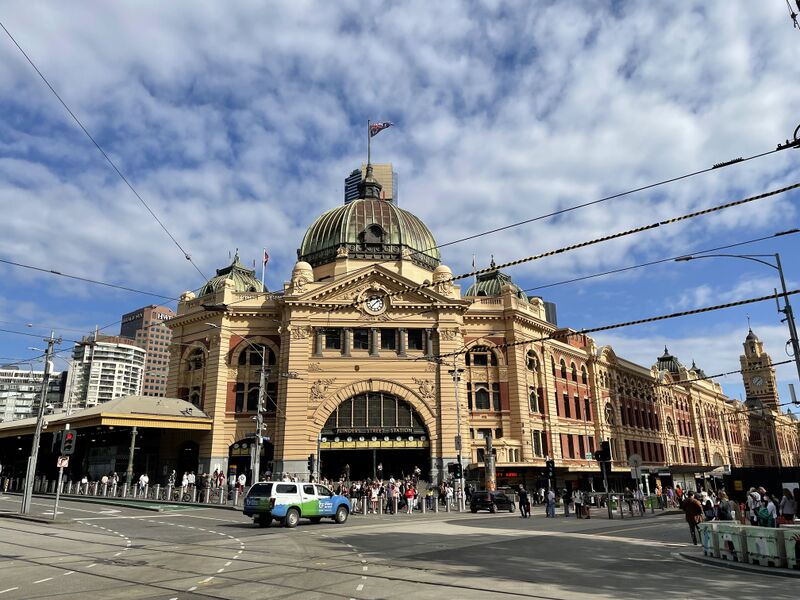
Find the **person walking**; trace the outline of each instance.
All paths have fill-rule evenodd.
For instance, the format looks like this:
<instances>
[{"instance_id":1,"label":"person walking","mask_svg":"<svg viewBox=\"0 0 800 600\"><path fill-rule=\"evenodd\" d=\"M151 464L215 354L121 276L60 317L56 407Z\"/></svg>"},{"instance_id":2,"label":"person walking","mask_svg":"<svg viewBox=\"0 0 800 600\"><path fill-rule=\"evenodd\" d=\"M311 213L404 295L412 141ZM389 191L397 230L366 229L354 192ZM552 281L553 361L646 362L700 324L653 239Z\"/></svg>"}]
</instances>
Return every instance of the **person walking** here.
<instances>
[{"instance_id":1,"label":"person walking","mask_svg":"<svg viewBox=\"0 0 800 600\"><path fill-rule=\"evenodd\" d=\"M582 491L579 489L575 489L572 494L572 500L574 507L576 518L580 519L583 518L583 506L584 500Z\"/></svg>"},{"instance_id":2,"label":"person walking","mask_svg":"<svg viewBox=\"0 0 800 600\"><path fill-rule=\"evenodd\" d=\"M409 483L406 488L405 493L406 506L407 510L407 514L412 514L414 506L415 496L415 490L413 484Z\"/></svg>"},{"instance_id":3,"label":"person walking","mask_svg":"<svg viewBox=\"0 0 800 600\"><path fill-rule=\"evenodd\" d=\"M695 497L694 492L690 491L686 493L686 496L682 507L690 532L692 541L694 545L697 545L697 524L703 521L703 509L701 504Z\"/></svg>"},{"instance_id":4,"label":"person walking","mask_svg":"<svg viewBox=\"0 0 800 600\"><path fill-rule=\"evenodd\" d=\"M783 491L783 495L780 501L779 508L780 514L783 520L784 524L790 525L793 524L797 507L796 502L790 490L785 488Z\"/></svg>"},{"instance_id":5,"label":"person walking","mask_svg":"<svg viewBox=\"0 0 800 600\"><path fill-rule=\"evenodd\" d=\"M546 517L551 518L555 518L555 494L554 490L550 489L546 492Z\"/></svg>"},{"instance_id":6,"label":"person walking","mask_svg":"<svg viewBox=\"0 0 800 600\"><path fill-rule=\"evenodd\" d=\"M523 484L520 484L518 492L519 500L519 506L522 518L529 518L531 512L530 501L528 493Z\"/></svg>"},{"instance_id":7,"label":"person walking","mask_svg":"<svg viewBox=\"0 0 800 600\"><path fill-rule=\"evenodd\" d=\"M752 486L748 492L746 503L749 518L752 525L758 525L758 511L761 507L761 494Z\"/></svg>"},{"instance_id":8,"label":"person walking","mask_svg":"<svg viewBox=\"0 0 800 600\"><path fill-rule=\"evenodd\" d=\"M716 511L717 519L721 521L733 521L735 512L731 502L728 498L727 494L724 491L719 493L719 500Z\"/></svg>"}]
</instances>

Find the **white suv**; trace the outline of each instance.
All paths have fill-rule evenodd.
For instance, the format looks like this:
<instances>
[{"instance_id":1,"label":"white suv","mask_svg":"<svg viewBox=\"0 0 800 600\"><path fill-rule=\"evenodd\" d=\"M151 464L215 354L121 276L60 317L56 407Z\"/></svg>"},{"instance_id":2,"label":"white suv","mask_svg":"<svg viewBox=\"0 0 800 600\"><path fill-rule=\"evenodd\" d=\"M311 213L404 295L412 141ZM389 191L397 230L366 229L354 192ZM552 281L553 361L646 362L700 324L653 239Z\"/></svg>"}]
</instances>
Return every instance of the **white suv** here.
<instances>
[{"instance_id":1,"label":"white suv","mask_svg":"<svg viewBox=\"0 0 800 600\"><path fill-rule=\"evenodd\" d=\"M251 487L244 501L243 513L247 516L252 516L255 523L262 527L268 527L273 519L282 522L285 527L296 527L301 517L310 519L311 523L319 523L323 517L331 518L337 523L345 523L352 509L347 497L333 494L326 486L310 482L258 482Z\"/></svg>"}]
</instances>

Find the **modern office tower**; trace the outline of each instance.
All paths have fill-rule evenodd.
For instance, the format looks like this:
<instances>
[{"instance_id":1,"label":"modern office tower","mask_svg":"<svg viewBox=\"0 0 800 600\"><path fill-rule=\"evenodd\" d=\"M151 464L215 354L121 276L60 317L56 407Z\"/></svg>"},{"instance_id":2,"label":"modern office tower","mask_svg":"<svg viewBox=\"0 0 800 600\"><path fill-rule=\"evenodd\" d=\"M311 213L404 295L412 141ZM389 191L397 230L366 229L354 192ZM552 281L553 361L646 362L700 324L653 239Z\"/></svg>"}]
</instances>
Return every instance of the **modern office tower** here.
<instances>
[{"instance_id":1,"label":"modern office tower","mask_svg":"<svg viewBox=\"0 0 800 600\"><path fill-rule=\"evenodd\" d=\"M173 333L164 325L165 321L175 316L174 311L167 307L155 305L149 305L123 315L120 332L120 336L134 340L147 351L141 394L145 396L165 396L165 391L169 365L169 348Z\"/></svg>"}]
</instances>

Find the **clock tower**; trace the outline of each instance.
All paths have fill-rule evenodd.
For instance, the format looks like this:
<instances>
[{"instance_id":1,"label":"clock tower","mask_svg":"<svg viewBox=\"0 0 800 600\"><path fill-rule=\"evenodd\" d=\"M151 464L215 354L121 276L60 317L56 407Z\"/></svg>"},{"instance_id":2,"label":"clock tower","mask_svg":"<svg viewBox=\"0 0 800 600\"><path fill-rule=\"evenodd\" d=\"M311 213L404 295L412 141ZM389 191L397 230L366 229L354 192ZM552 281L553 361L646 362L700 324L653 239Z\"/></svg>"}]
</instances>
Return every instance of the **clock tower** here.
<instances>
[{"instance_id":1,"label":"clock tower","mask_svg":"<svg viewBox=\"0 0 800 600\"><path fill-rule=\"evenodd\" d=\"M764 407L774 410L778 410L778 397L775 371L770 356L763 349L763 344L750 328L744 343L744 355L740 356L743 380L747 399L759 399Z\"/></svg>"}]
</instances>

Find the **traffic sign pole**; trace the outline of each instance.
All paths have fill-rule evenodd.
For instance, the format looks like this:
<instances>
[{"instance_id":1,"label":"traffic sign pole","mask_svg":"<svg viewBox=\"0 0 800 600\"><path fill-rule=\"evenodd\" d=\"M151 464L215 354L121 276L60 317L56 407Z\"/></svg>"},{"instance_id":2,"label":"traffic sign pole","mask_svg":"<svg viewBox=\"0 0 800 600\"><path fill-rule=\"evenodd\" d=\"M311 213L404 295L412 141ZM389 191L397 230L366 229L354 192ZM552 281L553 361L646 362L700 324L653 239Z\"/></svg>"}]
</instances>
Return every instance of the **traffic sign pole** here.
<instances>
[{"instance_id":1,"label":"traffic sign pole","mask_svg":"<svg viewBox=\"0 0 800 600\"><path fill-rule=\"evenodd\" d=\"M63 457L59 457L58 462L59 471L58 476L54 506L53 513L53 520L56 521L58 512L58 507L63 479L64 462ZM65 431L69 431L70 426L68 422L65 426ZM67 457L67 465L69 459Z\"/></svg>"}]
</instances>

